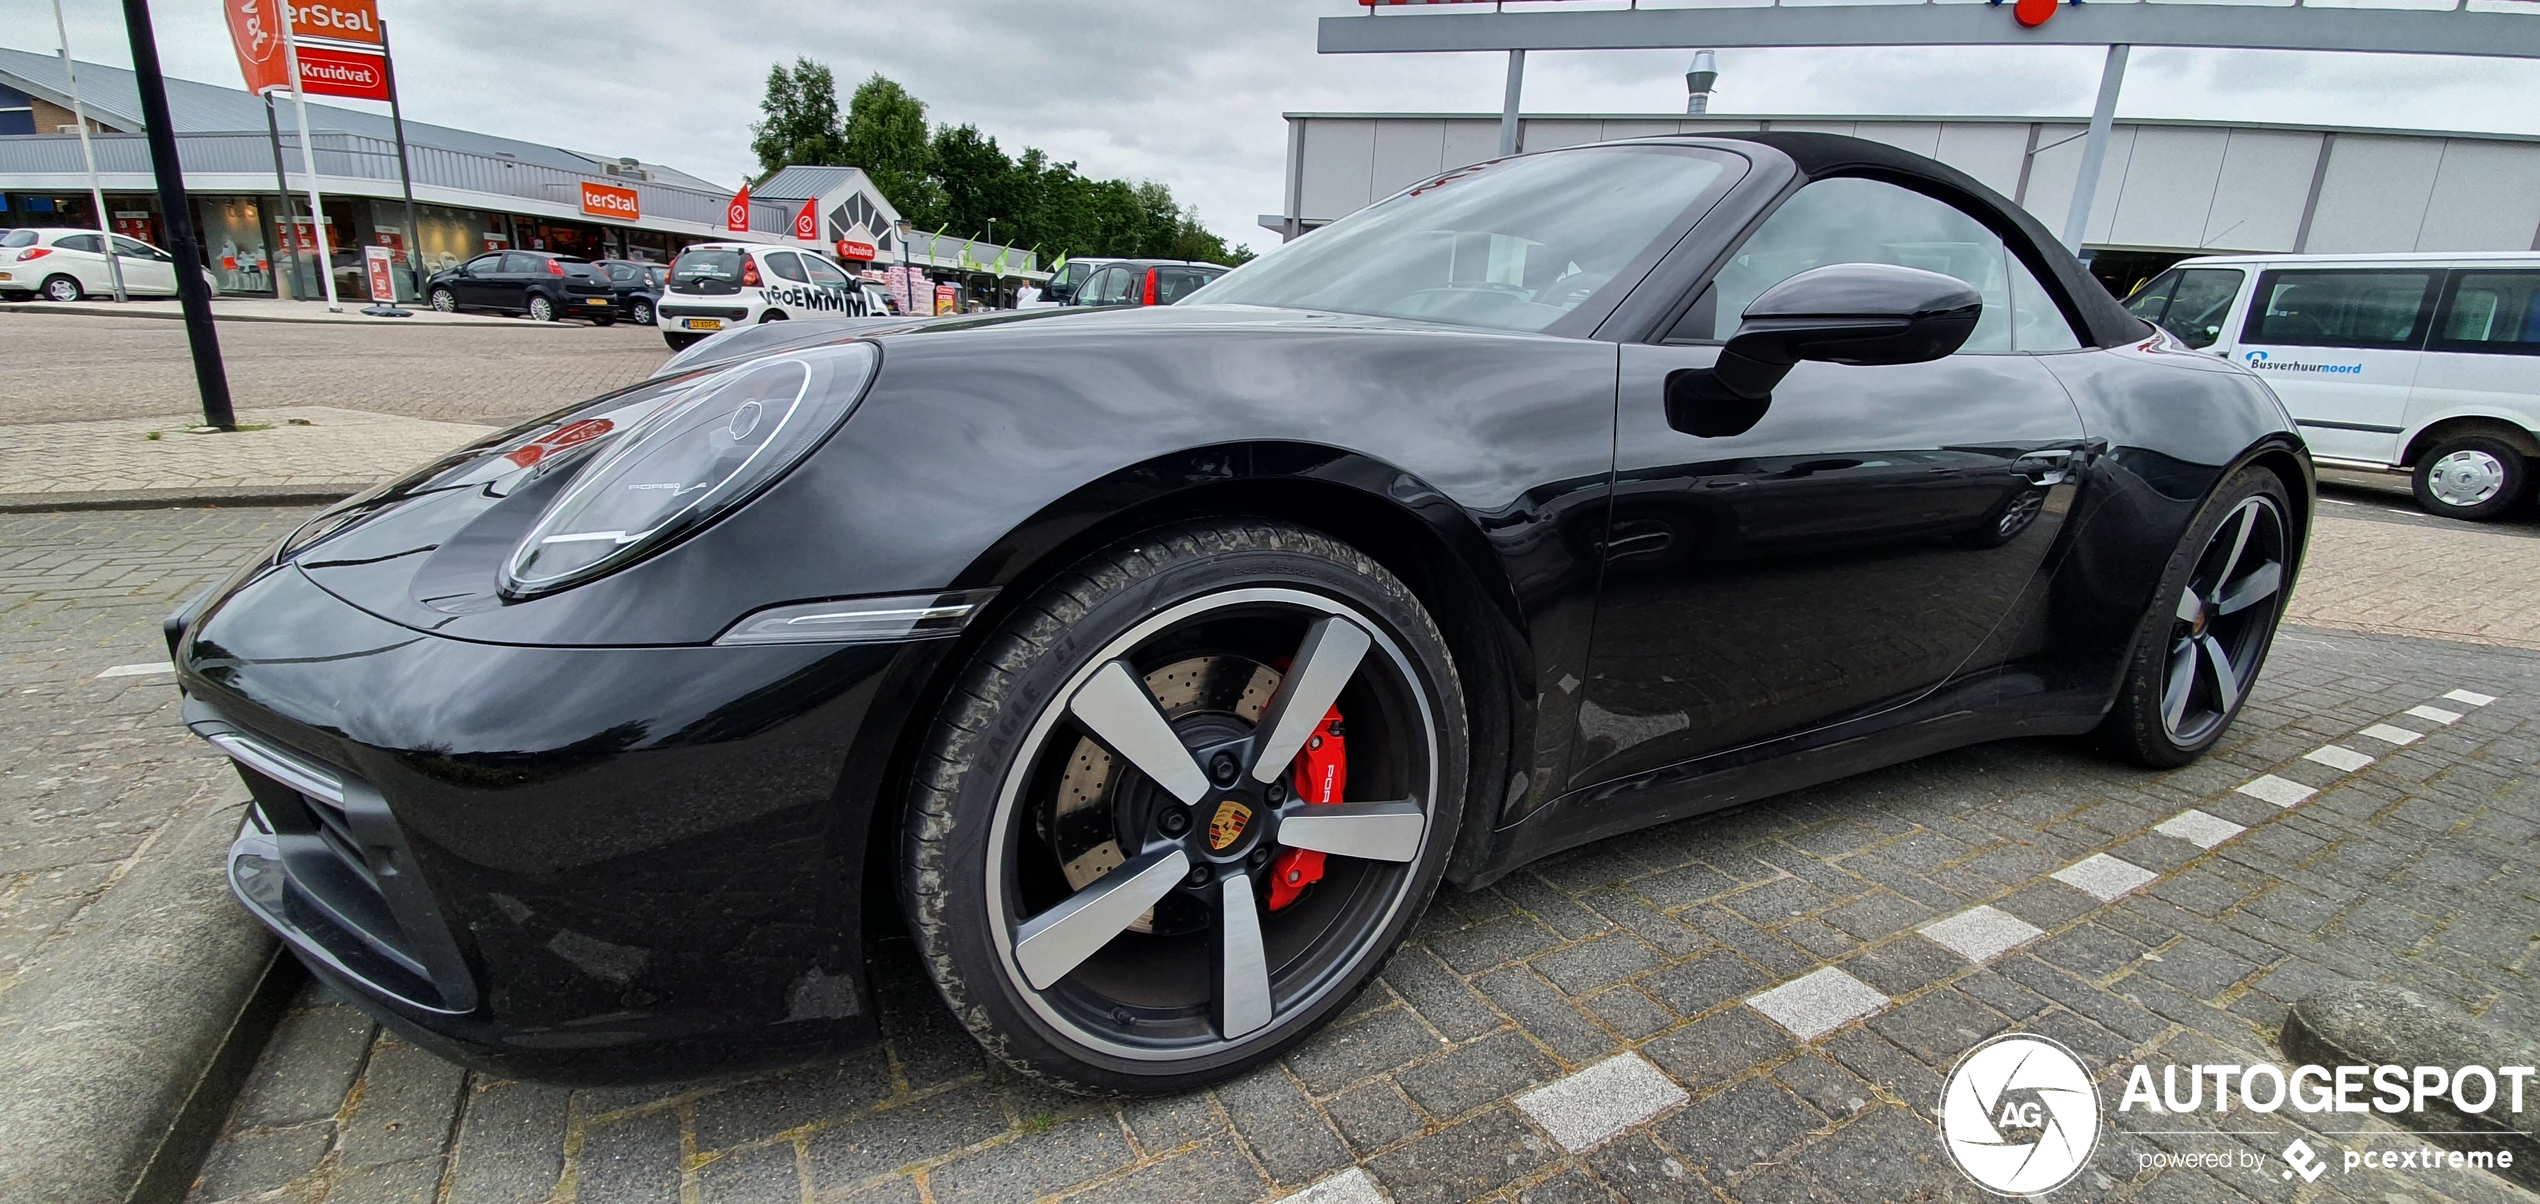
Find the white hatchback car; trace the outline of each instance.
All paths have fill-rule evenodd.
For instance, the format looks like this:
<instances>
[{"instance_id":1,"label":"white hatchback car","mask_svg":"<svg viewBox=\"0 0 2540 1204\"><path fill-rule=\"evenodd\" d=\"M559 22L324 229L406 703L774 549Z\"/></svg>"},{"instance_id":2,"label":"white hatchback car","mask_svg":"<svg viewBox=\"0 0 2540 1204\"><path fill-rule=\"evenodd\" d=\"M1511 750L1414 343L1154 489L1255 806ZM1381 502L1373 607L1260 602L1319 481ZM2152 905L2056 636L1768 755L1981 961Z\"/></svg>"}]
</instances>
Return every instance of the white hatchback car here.
<instances>
[{"instance_id":1,"label":"white hatchback car","mask_svg":"<svg viewBox=\"0 0 2540 1204\"><path fill-rule=\"evenodd\" d=\"M31 294L55 301L77 301L92 293L111 295L113 284L100 232L93 230L54 228L17 228L0 232L0 295L16 300ZM129 296L174 296L177 292L174 256L158 247L116 234L113 240ZM205 269L205 284L217 292L217 280Z\"/></svg>"},{"instance_id":2,"label":"white hatchback car","mask_svg":"<svg viewBox=\"0 0 2540 1204\"><path fill-rule=\"evenodd\" d=\"M864 287L819 253L772 244L704 243L684 248L672 263L664 293L656 307L656 322L673 351L684 348L721 330L802 316L847 317L877 316Z\"/></svg>"}]
</instances>

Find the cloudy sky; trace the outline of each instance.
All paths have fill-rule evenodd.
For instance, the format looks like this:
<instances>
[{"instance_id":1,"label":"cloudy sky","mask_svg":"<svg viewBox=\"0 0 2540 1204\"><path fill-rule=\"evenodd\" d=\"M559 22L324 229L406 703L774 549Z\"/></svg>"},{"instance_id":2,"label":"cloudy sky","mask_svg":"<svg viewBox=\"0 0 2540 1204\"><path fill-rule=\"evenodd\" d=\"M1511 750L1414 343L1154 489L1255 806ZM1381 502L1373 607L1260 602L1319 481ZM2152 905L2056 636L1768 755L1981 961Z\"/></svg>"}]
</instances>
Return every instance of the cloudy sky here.
<instances>
[{"instance_id":1,"label":"cloudy sky","mask_svg":"<svg viewBox=\"0 0 2540 1204\"><path fill-rule=\"evenodd\" d=\"M1354 0L942 0L936 3L559 3L546 0L378 0L396 46L408 117L611 155L630 155L735 184L757 170L747 144L769 64L803 55L833 67L844 91L875 71L899 80L928 103L933 121L976 124L1012 153L1036 145L1092 175L1163 180L1230 241L1265 242L1253 216L1279 208L1287 111L1497 111L1505 64L1501 55L1317 56L1315 18L1359 12ZM2540 133L2540 61L2139 49L2133 56L2120 115ZM2073 115L2087 113L2097 80L2098 50L2045 49L1723 50L1715 113L1784 113ZM1529 57L1528 112L1681 112L1682 52L1567 52ZM170 75L237 86L216 0L158 0L153 6L163 61ZM74 52L82 59L129 65L119 4L65 0ZM50 0L0 0L0 46L54 50Z\"/></svg>"}]
</instances>

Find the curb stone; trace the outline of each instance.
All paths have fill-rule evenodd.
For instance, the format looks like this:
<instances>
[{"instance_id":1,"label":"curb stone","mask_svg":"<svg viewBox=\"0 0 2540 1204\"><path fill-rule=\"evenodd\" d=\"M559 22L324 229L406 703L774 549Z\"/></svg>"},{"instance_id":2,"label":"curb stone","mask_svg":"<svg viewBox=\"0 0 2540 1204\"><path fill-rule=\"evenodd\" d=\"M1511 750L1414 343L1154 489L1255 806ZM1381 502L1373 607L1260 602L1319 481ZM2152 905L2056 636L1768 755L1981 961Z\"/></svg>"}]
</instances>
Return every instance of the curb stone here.
<instances>
[{"instance_id":1,"label":"curb stone","mask_svg":"<svg viewBox=\"0 0 2540 1204\"><path fill-rule=\"evenodd\" d=\"M2342 988L2316 993L2295 1003L2288 1012L2278 1044L2298 1061L2330 1066L2360 1064L2466 1066L2540 1066L2540 1043L2475 1017L2456 1005L2402 987L2373 985ZM2540 1122L2529 1109L2519 1115L2503 1110L2507 1098L2500 1079L2495 1104L2483 1113L2464 1113L2445 1096L2435 1108L2385 1115L2401 1127L2426 1131L2435 1144L2456 1149L2495 1148L2513 1151L2515 1164L2492 1173L2540 1191Z\"/></svg>"},{"instance_id":2,"label":"curb stone","mask_svg":"<svg viewBox=\"0 0 2540 1204\"><path fill-rule=\"evenodd\" d=\"M153 509L206 506L287 506L332 504L372 486L377 482L361 481L309 486L248 486L126 491L67 491L62 493L0 494L0 514Z\"/></svg>"},{"instance_id":3,"label":"curb stone","mask_svg":"<svg viewBox=\"0 0 2540 1204\"><path fill-rule=\"evenodd\" d=\"M70 923L86 937L57 943L58 954L31 958L0 1011L0 1136L0 1199L85 1204L122 1204L147 1179L191 1173L191 1167L152 1168L192 1098L208 1086L204 1107L224 1106L206 1072L217 1068L245 1010L274 955L275 941L232 904L219 863L238 824L243 799L187 806L171 818L160 839L142 850L123 877Z\"/></svg>"}]
</instances>

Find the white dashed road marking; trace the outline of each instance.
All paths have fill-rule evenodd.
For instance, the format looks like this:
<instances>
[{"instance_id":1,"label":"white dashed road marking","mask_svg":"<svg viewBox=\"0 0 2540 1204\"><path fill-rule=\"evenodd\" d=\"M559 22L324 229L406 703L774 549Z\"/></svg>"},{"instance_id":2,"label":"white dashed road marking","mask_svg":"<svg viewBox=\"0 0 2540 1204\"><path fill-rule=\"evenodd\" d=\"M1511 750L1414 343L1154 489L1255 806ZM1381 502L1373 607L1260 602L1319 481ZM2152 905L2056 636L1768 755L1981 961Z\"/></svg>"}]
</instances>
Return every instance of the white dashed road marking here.
<instances>
[{"instance_id":1,"label":"white dashed road marking","mask_svg":"<svg viewBox=\"0 0 2540 1204\"><path fill-rule=\"evenodd\" d=\"M2351 773L2372 764L2376 758L2332 743L2307 753L2304 759L2329 766L2343 772Z\"/></svg>"},{"instance_id":2,"label":"white dashed road marking","mask_svg":"<svg viewBox=\"0 0 2540 1204\"><path fill-rule=\"evenodd\" d=\"M2094 855L2054 873L2051 877L2083 891L2105 902L2112 901L2155 881L2159 875L2149 870L2103 853Z\"/></svg>"},{"instance_id":3,"label":"white dashed road marking","mask_svg":"<svg viewBox=\"0 0 2540 1204\"><path fill-rule=\"evenodd\" d=\"M2195 844L2202 848L2210 849L2246 831L2245 827L2199 810L2192 809L2156 826L2155 830L2163 834Z\"/></svg>"},{"instance_id":4,"label":"white dashed road marking","mask_svg":"<svg viewBox=\"0 0 2540 1204\"><path fill-rule=\"evenodd\" d=\"M2409 709L2406 714L2444 724L2451 724L2464 717L2462 713L2426 705L2421 705Z\"/></svg>"},{"instance_id":5,"label":"white dashed road marking","mask_svg":"<svg viewBox=\"0 0 2540 1204\"><path fill-rule=\"evenodd\" d=\"M2316 793L2316 789L2271 774L2262 776L2236 788L2238 792L2287 808L2297 805Z\"/></svg>"},{"instance_id":6,"label":"white dashed road marking","mask_svg":"<svg viewBox=\"0 0 2540 1204\"><path fill-rule=\"evenodd\" d=\"M2483 707L2495 701L2497 697L2464 689L2455 689L2443 695L2442 699Z\"/></svg>"},{"instance_id":7,"label":"white dashed road marking","mask_svg":"<svg viewBox=\"0 0 2540 1204\"><path fill-rule=\"evenodd\" d=\"M1363 1168L1354 1166L1307 1187L1286 1199L1282 1204L1390 1204L1390 1198Z\"/></svg>"},{"instance_id":8,"label":"white dashed road marking","mask_svg":"<svg viewBox=\"0 0 2540 1204\"><path fill-rule=\"evenodd\" d=\"M1516 1106L1543 1127L1564 1150L1578 1154L1600 1145L1626 1130L1690 1100L1688 1093L1641 1056L1628 1053L1597 1063L1515 1099Z\"/></svg>"},{"instance_id":9,"label":"white dashed road marking","mask_svg":"<svg viewBox=\"0 0 2540 1204\"><path fill-rule=\"evenodd\" d=\"M1853 1021L1884 1009L1891 1001L1887 996L1839 969L1828 966L1748 999L1748 1004L1802 1040L1811 1040Z\"/></svg>"},{"instance_id":10,"label":"white dashed road marking","mask_svg":"<svg viewBox=\"0 0 2540 1204\"><path fill-rule=\"evenodd\" d=\"M1922 936L1979 964L2044 935L2041 929L1991 906L1977 906L1966 911L1937 921L1918 930Z\"/></svg>"},{"instance_id":11,"label":"white dashed road marking","mask_svg":"<svg viewBox=\"0 0 2540 1204\"><path fill-rule=\"evenodd\" d=\"M2395 745L2404 746L2423 738L2423 733L2397 727L2387 724L2375 724L2361 730L2358 735L2378 740Z\"/></svg>"},{"instance_id":12,"label":"white dashed road marking","mask_svg":"<svg viewBox=\"0 0 2540 1204\"><path fill-rule=\"evenodd\" d=\"M167 672L173 672L173 666L166 663L153 662L112 666L97 674L96 679L136 676Z\"/></svg>"}]
</instances>

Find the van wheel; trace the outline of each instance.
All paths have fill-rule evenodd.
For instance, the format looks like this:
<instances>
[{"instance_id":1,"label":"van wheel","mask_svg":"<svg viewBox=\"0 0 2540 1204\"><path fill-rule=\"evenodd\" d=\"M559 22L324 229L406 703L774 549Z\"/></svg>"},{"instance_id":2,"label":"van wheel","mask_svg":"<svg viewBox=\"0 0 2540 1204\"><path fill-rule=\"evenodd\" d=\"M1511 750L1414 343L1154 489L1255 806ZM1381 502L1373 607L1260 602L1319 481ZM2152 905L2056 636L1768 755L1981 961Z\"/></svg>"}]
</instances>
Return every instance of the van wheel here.
<instances>
[{"instance_id":1,"label":"van wheel","mask_svg":"<svg viewBox=\"0 0 2540 1204\"><path fill-rule=\"evenodd\" d=\"M2412 474L2413 492L2420 507L2434 515L2470 521L2488 521L2501 515L2522 498L2527 482L2527 460L2509 444L2490 436L2472 435L2444 440L2420 456Z\"/></svg>"},{"instance_id":2,"label":"van wheel","mask_svg":"<svg viewBox=\"0 0 2540 1204\"><path fill-rule=\"evenodd\" d=\"M42 295L51 301L60 302L76 302L84 299L84 291L80 283L74 276L58 274L47 278L42 285Z\"/></svg>"}]
</instances>

